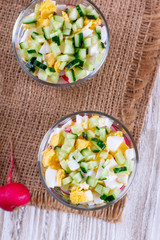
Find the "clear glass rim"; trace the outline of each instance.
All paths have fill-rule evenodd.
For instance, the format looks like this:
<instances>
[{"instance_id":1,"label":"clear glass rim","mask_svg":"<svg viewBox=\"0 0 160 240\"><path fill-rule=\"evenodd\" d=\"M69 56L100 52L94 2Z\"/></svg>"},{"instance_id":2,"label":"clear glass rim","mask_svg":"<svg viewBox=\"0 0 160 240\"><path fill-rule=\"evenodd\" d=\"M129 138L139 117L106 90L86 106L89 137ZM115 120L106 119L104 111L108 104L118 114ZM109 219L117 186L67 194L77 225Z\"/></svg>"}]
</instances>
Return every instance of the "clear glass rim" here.
<instances>
[{"instance_id":1,"label":"clear glass rim","mask_svg":"<svg viewBox=\"0 0 160 240\"><path fill-rule=\"evenodd\" d=\"M44 81L33 75L30 71L25 68L20 59L17 53L16 47L15 45L15 41L17 33L17 27L22 15L23 15L24 11L38 0L34 0L24 8L17 19L13 28L12 39L12 44L14 52L15 55L17 60L21 67L29 76L30 77L39 82L43 84L55 87L60 87L73 86L88 80L96 74L99 70L103 64L106 59L106 58L108 54L110 42L110 37L108 25L106 20L103 14L99 8L91 1L89 0L84 0L92 4L94 7L99 13L103 19L104 22L107 30L107 45L105 49L105 52L100 64L96 67L94 71L93 71L88 75L84 78L75 82L71 83L66 83L62 84L58 83L56 84Z\"/></svg>"},{"instance_id":2,"label":"clear glass rim","mask_svg":"<svg viewBox=\"0 0 160 240\"><path fill-rule=\"evenodd\" d=\"M64 205L73 209L77 210L86 211L90 211L99 210L110 206L116 203L126 195L135 177L135 175L137 171L137 165L139 161L139 159L138 150L135 142L134 139L128 129L117 119L107 114L97 111L79 111L81 112L76 112L68 115L64 117L58 121L54 124L52 126L46 133L43 138L39 148L38 157L38 166L40 177L44 185L47 190L52 196L54 198L59 202ZM85 208L79 208L81 207L71 205L65 202L64 202L56 196L46 184L41 171L41 160L42 148L51 131L59 124L66 119L75 116L79 114L95 114L107 117L113 120L119 124L126 132L129 136L133 144L136 154L135 166L133 171L130 176L130 181L124 189L123 192L120 197L117 198L113 201L104 205L95 207Z\"/></svg>"}]
</instances>

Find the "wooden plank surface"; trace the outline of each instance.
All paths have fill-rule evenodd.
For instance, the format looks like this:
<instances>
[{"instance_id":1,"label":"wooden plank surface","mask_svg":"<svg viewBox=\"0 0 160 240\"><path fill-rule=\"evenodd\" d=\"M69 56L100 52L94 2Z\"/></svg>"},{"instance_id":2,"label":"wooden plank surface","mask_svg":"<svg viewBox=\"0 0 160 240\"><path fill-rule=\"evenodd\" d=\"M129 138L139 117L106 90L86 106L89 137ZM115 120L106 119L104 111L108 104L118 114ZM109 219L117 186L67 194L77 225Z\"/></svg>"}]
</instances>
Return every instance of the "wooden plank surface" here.
<instances>
[{"instance_id":1,"label":"wooden plank surface","mask_svg":"<svg viewBox=\"0 0 160 240\"><path fill-rule=\"evenodd\" d=\"M88 218L83 216L55 211L48 211L39 209L39 208L27 206L11 213L0 210L0 239L3 240L46 240L125 240L160 240L160 233L159 229L160 225L160 157L160 106L159 102L160 98L160 70L158 75L150 102L144 128L139 146L139 151L140 159L136 176L133 184L130 189L125 209L123 215L122 222L114 224L105 222L101 220L93 218Z\"/></svg>"}]
</instances>

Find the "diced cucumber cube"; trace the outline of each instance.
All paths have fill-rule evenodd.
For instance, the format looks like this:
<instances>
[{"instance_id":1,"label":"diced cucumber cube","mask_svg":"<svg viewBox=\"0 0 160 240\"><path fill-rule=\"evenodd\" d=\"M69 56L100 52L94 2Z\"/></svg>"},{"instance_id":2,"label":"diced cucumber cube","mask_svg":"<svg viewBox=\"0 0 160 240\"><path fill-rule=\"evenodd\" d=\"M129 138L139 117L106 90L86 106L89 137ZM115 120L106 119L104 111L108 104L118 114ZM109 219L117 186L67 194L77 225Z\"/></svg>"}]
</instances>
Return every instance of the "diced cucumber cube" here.
<instances>
[{"instance_id":1,"label":"diced cucumber cube","mask_svg":"<svg viewBox=\"0 0 160 240\"><path fill-rule=\"evenodd\" d=\"M126 166L122 166L124 167L114 168L113 170L115 174L119 174L120 173L121 174L127 171L127 167Z\"/></svg>"},{"instance_id":2,"label":"diced cucumber cube","mask_svg":"<svg viewBox=\"0 0 160 240\"><path fill-rule=\"evenodd\" d=\"M72 180L73 179L69 176L65 178L62 180L62 185L65 185L71 182Z\"/></svg>"},{"instance_id":3,"label":"diced cucumber cube","mask_svg":"<svg viewBox=\"0 0 160 240\"><path fill-rule=\"evenodd\" d=\"M93 117L89 119L89 128L93 128L97 126L98 126L99 123L98 118L99 117Z\"/></svg>"},{"instance_id":4,"label":"diced cucumber cube","mask_svg":"<svg viewBox=\"0 0 160 240\"><path fill-rule=\"evenodd\" d=\"M89 37L84 39L83 38L83 43L84 47L89 48L87 47L91 47L92 43L91 38Z\"/></svg>"},{"instance_id":5,"label":"diced cucumber cube","mask_svg":"<svg viewBox=\"0 0 160 240\"><path fill-rule=\"evenodd\" d=\"M75 70L71 69L66 72L66 76L68 77L70 83L77 81L76 80L75 76L74 71Z\"/></svg>"},{"instance_id":6,"label":"diced cucumber cube","mask_svg":"<svg viewBox=\"0 0 160 240\"><path fill-rule=\"evenodd\" d=\"M38 78L44 81L46 81L48 76L47 77L47 73L43 70L39 70L38 74Z\"/></svg>"},{"instance_id":7,"label":"diced cucumber cube","mask_svg":"<svg viewBox=\"0 0 160 240\"><path fill-rule=\"evenodd\" d=\"M88 171L88 163L84 162L82 162L80 166L80 167L82 171L82 172L87 173Z\"/></svg>"},{"instance_id":8,"label":"diced cucumber cube","mask_svg":"<svg viewBox=\"0 0 160 240\"><path fill-rule=\"evenodd\" d=\"M100 150L104 150L106 146L104 142L97 138L92 138L91 140L94 145Z\"/></svg>"},{"instance_id":9,"label":"diced cucumber cube","mask_svg":"<svg viewBox=\"0 0 160 240\"><path fill-rule=\"evenodd\" d=\"M84 149L83 150L82 148L81 153L84 157L85 161L88 161L92 159L93 157L93 153L87 148Z\"/></svg>"},{"instance_id":10,"label":"diced cucumber cube","mask_svg":"<svg viewBox=\"0 0 160 240\"><path fill-rule=\"evenodd\" d=\"M76 31L78 29L76 24L75 22L72 26L73 31Z\"/></svg>"},{"instance_id":11,"label":"diced cucumber cube","mask_svg":"<svg viewBox=\"0 0 160 240\"><path fill-rule=\"evenodd\" d=\"M73 180L77 182L78 183L82 181L83 177L81 172L80 171L73 176Z\"/></svg>"},{"instance_id":12,"label":"diced cucumber cube","mask_svg":"<svg viewBox=\"0 0 160 240\"><path fill-rule=\"evenodd\" d=\"M80 135L83 131L83 128L81 124L76 124L78 123L75 124L72 126L71 127L72 132L78 134L76 135Z\"/></svg>"},{"instance_id":13,"label":"diced cucumber cube","mask_svg":"<svg viewBox=\"0 0 160 240\"><path fill-rule=\"evenodd\" d=\"M86 183L90 185L88 186L95 187L98 181L95 177L89 176L88 176L86 180Z\"/></svg>"},{"instance_id":14,"label":"diced cucumber cube","mask_svg":"<svg viewBox=\"0 0 160 240\"><path fill-rule=\"evenodd\" d=\"M64 24L64 28L67 29L71 29L72 28L72 24L67 21L65 21Z\"/></svg>"},{"instance_id":15,"label":"diced cucumber cube","mask_svg":"<svg viewBox=\"0 0 160 240\"><path fill-rule=\"evenodd\" d=\"M69 170L68 163L64 160L63 159L60 163L61 166L67 174L70 173L70 168Z\"/></svg>"},{"instance_id":16,"label":"diced cucumber cube","mask_svg":"<svg viewBox=\"0 0 160 240\"><path fill-rule=\"evenodd\" d=\"M64 152L69 153L73 147L75 142L75 139L65 139L64 143L61 148L61 150L66 151Z\"/></svg>"},{"instance_id":17,"label":"diced cucumber cube","mask_svg":"<svg viewBox=\"0 0 160 240\"><path fill-rule=\"evenodd\" d=\"M63 23L64 21L64 17L56 15L54 16L53 16L55 21Z\"/></svg>"},{"instance_id":18,"label":"diced cucumber cube","mask_svg":"<svg viewBox=\"0 0 160 240\"><path fill-rule=\"evenodd\" d=\"M50 81L53 83L57 83L59 79L59 73L55 72L53 73L52 74L49 78L49 82Z\"/></svg>"},{"instance_id":19,"label":"diced cucumber cube","mask_svg":"<svg viewBox=\"0 0 160 240\"><path fill-rule=\"evenodd\" d=\"M72 155L74 159L78 162L81 162L84 158L84 156L80 153L78 149L76 149L73 153L73 155Z\"/></svg>"},{"instance_id":20,"label":"diced cucumber cube","mask_svg":"<svg viewBox=\"0 0 160 240\"><path fill-rule=\"evenodd\" d=\"M59 68L61 70L63 70L67 63L68 62L63 61L65 62L62 62Z\"/></svg>"},{"instance_id":21,"label":"diced cucumber cube","mask_svg":"<svg viewBox=\"0 0 160 240\"><path fill-rule=\"evenodd\" d=\"M117 163L121 165L125 163L125 161L126 161L124 156L123 155L121 151L119 151L115 154L115 158L117 162Z\"/></svg>"},{"instance_id":22,"label":"diced cucumber cube","mask_svg":"<svg viewBox=\"0 0 160 240\"><path fill-rule=\"evenodd\" d=\"M81 28L83 28L84 21L83 17L81 17L77 19L76 24L78 29Z\"/></svg>"},{"instance_id":23,"label":"diced cucumber cube","mask_svg":"<svg viewBox=\"0 0 160 240\"><path fill-rule=\"evenodd\" d=\"M78 15L78 12L76 8L72 8L74 9L70 11L72 12L69 13L69 18L73 21L75 21L78 17L79 13Z\"/></svg>"},{"instance_id":24,"label":"diced cucumber cube","mask_svg":"<svg viewBox=\"0 0 160 240\"><path fill-rule=\"evenodd\" d=\"M98 164L97 161L89 161L88 164L88 170L92 170L93 169L98 168Z\"/></svg>"},{"instance_id":25,"label":"diced cucumber cube","mask_svg":"<svg viewBox=\"0 0 160 240\"><path fill-rule=\"evenodd\" d=\"M84 6L81 4L80 4L76 6L76 8L80 16L83 16L81 17L85 16L86 13L85 10Z\"/></svg>"},{"instance_id":26,"label":"diced cucumber cube","mask_svg":"<svg viewBox=\"0 0 160 240\"><path fill-rule=\"evenodd\" d=\"M94 138L95 137L95 133L91 130L88 130L87 133L89 139Z\"/></svg>"},{"instance_id":27,"label":"diced cucumber cube","mask_svg":"<svg viewBox=\"0 0 160 240\"><path fill-rule=\"evenodd\" d=\"M55 57L59 55L61 52L61 51L57 44L55 43L51 43L50 46L50 48Z\"/></svg>"},{"instance_id":28,"label":"diced cucumber cube","mask_svg":"<svg viewBox=\"0 0 160 240\"><path fill-rule=\"evenodd\" d=\"M76 72L75 76L76 80L79 80L85 78L87 76L87 72L83 69L79 68L76 68Z\"/></svg>"}]
</instances>

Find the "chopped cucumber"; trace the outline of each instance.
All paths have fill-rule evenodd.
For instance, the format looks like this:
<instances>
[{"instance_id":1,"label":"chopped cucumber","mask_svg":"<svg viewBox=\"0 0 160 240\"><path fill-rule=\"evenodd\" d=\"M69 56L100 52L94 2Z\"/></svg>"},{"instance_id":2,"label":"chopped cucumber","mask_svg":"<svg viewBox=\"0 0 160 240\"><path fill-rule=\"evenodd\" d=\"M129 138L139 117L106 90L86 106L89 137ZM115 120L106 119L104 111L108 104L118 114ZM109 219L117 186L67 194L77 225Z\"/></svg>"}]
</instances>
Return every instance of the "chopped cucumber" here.
<instances>
[{"instance_id":1,"label":"chopped cucumber","mask_svg":"<svg viewBox=\"0 0 160 240\"><path fill-rule=\"evenodd\" d=\"M87 131L88 139L94 138L95 137L95 133L91 130L89 130Z\"/></svg>"},{"instance_id":2,"label":"chopped cucumber","mask_svg":"<svg viewBox=\"0 0 160 240\"><path fill-rule=\"evenodd\" d=\"M83 33L77 33L76 35L75 33L74 39L75 47L81 47L83 39Z\"/></svg>"},{"instance_id":3,"label":"chopped cucumber","mask_svg":"<svg viewBox=\"0 0 160 240\"><path fill-rule=\"evenodd\" d=\"M106 166L105 169L104 167L99 178L99 180L106 180L107 178L108 176L109 178L109 170Z\"/></svg>"},{"instance_id":4,"label":"chopped cucumber","mask_svg":"<svg viewBox=\"0 0 160 240\"><path fill-rule=\"evenodd\" d=\"M70 36L72 31L71 29L64 29L63 31L63 35L66 36Z\"/></svg>"},{"instance_id":5,"label":"chopped cucumber","mask_svg":"<svg viewBox=\"0 0 160 240\"><path fill-rule=\"evenodd\" d=\"M84 39L83 38L83 43L84 47L89 48L87 47L91 47L92 43L91 38L89 37Z\"/></svg>"},{"instance_id":6,"label":"chopped cucumber","mask_svg":"<svg viewBox=\"0 0 160 240\"><path fill-rule=\"evenodd\" d=\"M44 63L37 61L39 60L35 60L34 65L38 67L43 70L46 70L47 69L47 65L43 64Z\"/></svg>"},{"instance_id":7,"label":"chopped cucumber","mask_svg":"<svg viewBox=\"0 0 160 240\"><path fill-rule=\"evenodd\" d=\"M105 46L103 42L101 42L98 49L100 52L104 50L105 48Z\"/></svg>"},{"instance_id":8,"label":"chopped cucumber","mask_svg":"<svg viewBox=\"0 0 160 240\"><path fill-rule=\"evenodd\" d=\"M32 32L31 37L31 38L35 40L36 38L39 34L36 32Z\"/></svg>"},{"instance_id":9,"label":"chopped cucumber","mask_svg":"<svg viewBox=\"0 0 160 240\"><path fill-rule=\"evenodd\" d=\"M66 133L66 134L65 138L70 139L77 139L78 137L78 135L74 133Z\"/></svg>"},{"instance_id":10,"label":"chopped cucumber","mask_svg":"<svg viewBox=\"0 0 160 240\"><path fill-rule=\"evenodd\" d=\"M88 134L85 132L83 132L82 135L84 139L88 140Z\"/></svg>"},{"instance_id":11,"label":"chopped cucumber","mask_svg":"<svg viewBox=\"0 0 160 240\"><path fill-rule=\"evenodd\" d=\"M62 23L64 23L64 17L56 15L53 16L53 17L55 21Z\"/></svg>"},{"instance_id":12,"label":"chopped cucumber","mask_svg":"<svg viewBox=\"0 0 160 240\"><path fill-rule=\"evenodd\" d=\"M38 72L37 76L38 74L38 78L44 81L48 80L47 79L47 73L43 70L42 69Z\"/></svg>"},{"instance_id":13,"label":"chopped cucumber","mask_svg":"<svg viewBox=\"0 0 160 240\"><path fill-rule=\"evenodd\" d=\"M55 69L51 67L48 67L46 70L47 75L50 76L55 72Z\"/></svg>"},{"instance_id":14,"label":"chopped cucumber","mask_svg":"<svg viewBox=\"0 0 160 240\"><path fill-rule=\"evenodd\" d=\"M75 22L72 26L72 30L75 31L79 28L77 26Z\"/></svg>"},{"instance_id":15,"label":"chopped cucumber","mask_svg":"<svg viewBox=\"0 0 160 240\"><path fill-rule=\"evenodd\" d=\"M83 27L84 21L83 17L80 17L80 19L79 17L75 23L76 23L78 29L84 28Z\"/></svg>"},{"instance_id":16,"label":"chopped cucumber","mask_svg":"<svg viewBox=\"0 0 160 240\"><path fill-rule=\"evenodd\" d=\"M36 16L35 18L35 14L31 15L33 16L29 16L25 18L24 17L23 24L30 24L38 22L37 21Z\"/></svg>"},{"instance_id":17,"label":"chopped cucumber","mask_svg":"<svg viewBox=\"0 0 160 240\"><path fill-rule=\"evenodd\" d=\"M52 19L51 17L51 21L54 31L56 31L62 27L63 26L63 22L55 21L54 19L54 15Z\"/></svg>"},{"instance_id":18,"label":"chopped cucumber","mask_svg":"<svg viewBox=\"0 0 160 240\"><path fill-rule=\"evenodd\" d=\"M35 63L36 57L34 57L32 58L27 62L26 67L32 72L36 71L35 70L34 61Z\"/></svg>"},{"instance_id":19,"label":"chopped cucumber","mask_svg":"<svg viewBox=\"0 0 160 240\"><path fill-rule=\"evenodd\" d=\"M88 164L88 170L92 170L93 169L98 168L98 164L97 161L89 161Z\"/></svg>"},{"instance_id":20,"label":"chopped cucumber","mask_svg":"<svg viewBox=\"0 0 160 240\"><path fill-rule=\"evenodd\" d=\"M116 199L120 192L120 189L116 188L112 193L113 194L108 195L105 193L100 197L101 199L107 202L110 202Z\"/></svg>"},{"instance_id":21,"label":"chopped cucumber","mask_svg":"<svg viewBox=\"0 0 160 240\"><path fill-rule=\"evenodd\" d=\"M87 148L84 149L83 150L82 148L81 153L84 157L85 161L88 161L92 159L93 157L93 153Z\"/></svg>"},{"instance_id":22,"label":"chopped cucumber","mask_svg":"<svg viewBox=\"0 0 160 240\"><path fill-rule=\"evenodd\" d=\"M69 69L79 65L80 64L80 60L79 59L75 59L73 60L65 66L67 67L65 68Z\"/></svg>"},{"instance_id":23,"label":"chopped cucumber","mask_svg":"<svg viewBox=\"0 0 160 240\"><path fill-rule=\"evenodd\" d=\"M40 4L36 4L35 7L35 11L34 11L36 19L39 15L41 10L41 5Z\"/></svg>"},{"instance_id":24,"label":"chopped cucumber","mask_svg":"<svg viewBox=\"0 0 160 240\"><path fill-rule=\"evenodd\" d=\"M86 77L87 73L84 69L78 68L76 68L75 74L76 80L82 79Z\"/></svg>"},{"instance_id":25,"label":"chopped cucumber","mask_svg":"<svg viewBox=\"0 0 160 240\"><path fill-rule=\"evenodd\" d=\"M100 150L104 150L106 146L104 142L97 138L92 138L91 140L94 145Z\"/></svg>"},{"instance_id":26,"label":"chopped cucumber","mask_svg":"<svg viewBox=\"0 0 160 240\"><path fill-rule=\"evenodd\" d=\"M107 195L110 190L110 188L109 187L105 187L102 185L98 183L97 184L95 188L95 191L99 193L101 195L105 193Z\"/></svg>"},{"instance_id":27,"label":"chopped cucumber","mask_svg":"<svg viewBox=\"0 0 160 240\"><path fill-rule=\"evenodd\" d=\"M65 139L64 143L61 148L61 150L66 151L64 152L69 153L73 147L75 142L75 139Z\"/></svg>"},{"instance_id":28,"label":"chopped cucumber","mask_svg":"<svg viewBox=\"0 0 160 240\"><path fill-rule=\"evenodd\" d=\"M77 182L78 183L82 181L83 177L81 172L80 171L78 172L73 176L73 180Z\"/></svg>"},{"instance_id":29,"label":"chopped cucumber","mask_svg":"<svg viewBox=\"0 0 160 240\"><path fill-rule=\"evenodd\" d=\"M51 43L50 46L50 48L55 57L59 55L61 52L61 51L57 44L55 43Z\"/></svg>"},{"instance_id":30,"label":"chopped cucumber","mask_svg":"<svg viewBox=\"0 0 160 240\"><path fill-rule=\"evenodd\" d=\"M75 53L75 49L73 45L73 41L71 40L67 40L66 38L65 43L64 49L63 53L66 54L74 54Z\"/></svg>"},{"instance_id":31,"label":"chopped cucumber","mask_svg":"<svg viewBox=\"0 0 160 240\"><path fill-rule=\"evenodd\" d=\"M93 145L92 147L92 151L95 153L99 152L100 150L100 149Z\"/></svg>"},{"instance_id":32,"label":"chopped cucumber","mask_svg":"<svg viewBox=\"0 0 160 240\"><path fill-rule=\"evenodd\" d=\"M124 167L114 168L113 170L115 174L117 174L121 173L122 175L122 173L127 171L127 167L126 166L122 166Z\"/></svg>"},{"instance_id":33,"label":"chopped cucumber","mask_svg":"<svg viewBox=\"0 0 160 240\"><path fill-rule=\"evenodd\" d=\"M60 162L60 164L61 166L67 174L70 173L70 169L69 169L67 161L63 160Z\"/></svg>"},{"instance_id":34,"label":"chopped cucumber","mask_svg":"<svg viewBox=\"0 0 160 240\"><path fill-rule=\"evenodd\" d=\"M88 176L86 180L86 183L90 185L88 186L90 186L94 188L96 185L98 181L95 177L89 176Z\"/></svg>"},{"instance_id":35,"label":"chopped cucumber","mask_svg":"<svg viewBox=\"0 0 160 240\"><path fill-rule=\"evenodd\" d=\"M50 35L50 27L48 26L44 27L42 27L42 30L44 34L45 39L48 40L51 38Z\"/></svg>"},{"instance_id":36,"label":"chopped cucumber","mask_svg":"<svg viewBox=\"0 0 160 240\"><path fill-rule=\"evenodd\" d=\"M81 170L83 171L81 172L87 173L88 171L88 163L84 162L83 161L80 165Z\"/></svg>"},{"instance_id":37,"label":"chopped cucumber","mask_svg":"<svg viewBox=\"0 0 160 240\"><path fill-rule=\"evenodd\" d=\"M73 179L73 178L77 172L75 171L74 171L69 174L72 179Z\"/></svg>"},{"instance_id":38,"label":"chopped cucumber","mask_svg":"<svg viewBox=\"0 0 160 240\"><path fill-rule=\"evenodd\" d=\"M62 180L62 185L65 185L71 182L72 180L73 179L69 176L65 178Z\"/></svg>"},{"instance_id":39,"label":"chopped cucumber","mask_svg":"<svg viewBox=\"0 0 160 240\"><path fill-rule=\"evenodd\" d=\"M78 12L76 8L72 8L74 9L70 11L72 12L69 13L69 16L70 20L75 21L78 17L79 13L78 15Z\"/></svg>"},{"instance_id":40,"label":"chopped cucumber","mask_svg":"<svg viewBox=\"0 0 160 240\"><path fill-rule=\"evenodd\" d=\"M102 151L99 155L100 158L105 159L108 157L108 152L104 151Z\"/></svg>"},{"instance_id":41,"label":"chopped cucumber","mask_svg":"<svg viewBox=\"0 0 160 240\"><path fill-rule=\"evenodd\" d=\"M75 57L68 55L61 55L57 57L57 60L63 62L71 61L75 59Z\"/></svg>"},{"instance_id":42,"label":"chopped cucumber","mask_svg":"<svg viewBox=\"0 0 160 240\"><path fill-rule=\"evenodd\" d=\"M86 12L85 14L85 9L83 5L81 4L80 4L76 6L76 8L80 16L83 16L81 17L85 16Z\"/></svg>"},{"instance_id":43,"label":"chopped cucumber","mask_svg":"<svg viewBox=\"0 0 160 240\"><path fill-rule=\"evenodd\" d=\"M21 49L28 49L29 47L29 46L28 42L21 42L19 45Z\"/></svg>"},{"instance_id":44,"label":"chopped cucumber","mask_svg":"<svg viewBox=\"0 0 160 240\"><path fill-rule=\"evenodd\" d=\"M133 171L134 167L134 161L129 159L127 159L126 162L126 164L125 164L127 168L128 172L129 172Z\"/></svg>"},{"instance_id":45,"label":"chopped cucumber","mask_svg":"<svg viewBox=\"0 0 160 240\"><path fill-rule=\"evenodd\" d=\"M59 79L59 73L55 72L49 77L49 81L51 81L53 83L57 83Z\"/></svg>"},{"instance_id":46,"label":"chopped cucumber","mask_svg":"<svg viewBox=\"0 0 160 240\"><path fill-rule=\"evenodd\" d=\"M72 132L78 134L76 135L80 135L83 131L83 128L81 124L76 123L75 125L71 126L71 128Z\"/></svg>"},{"instance_id":47,"label":"chopped cucumber","mask_svg":"<svg viewBox=\"0 0 160 240\"><path fill-rule=\"evenodd\" d=\"M67 63L68 62L63 61L65 62L62 62L59 68L61 70L63 70Z\"/></svg>"},{"instance_id":48,"label":"chopped cucumber","mask_svg":"<svg viewBox=\"0 0 160 240\"><path fill-rule=\"evenodd\" d=\"M39 52L38 51L37 59L36 60L40 62L42 62L43 58L43 55Z\"/></svg>"},{"instance_id":49,"label":"chopped cucumber","mask_svg":"<svg viewBox=\"0 0 160 240\"><path fill-rule=\"evenodd\" d=\"M86 58L86 54L87 50L84 48L79 48L76 54L76 56L79 60L80 59L84 60Z\"/></svg>"},{"instance_id":50,"label":"chopped cucumber","mask_svg":"<svg viewBox=\"0 0 160 240\"><path fill-rule=\"evenodd\" d=\"M99 117L93 117L89 119L89 128L93 128L97 126L98 126L99 123L98 118Z\"/></svg>"},{"instance_id":51,"label":"chopped cucumber","mask_svg":"<svg viewBox=\"0 0 160 240\"><path fill-rule=\"evenodd\" d=\"M67 21L65 21L64 24L64 29L72 29L72 24Z\"/></svg>"},{"instance_id":52,"label":"chopped cucumber","mask_svg":"<svg viewBox=\"0 0 160 240\"><path fill-rule=\"evenodd\" d=\"M84 156L80 153L78 149L76 149L73 153L72 155L73 159L74 159L78 162L80 162L84 160Z\"/></svg>"},{"instance_id":53,"label":"chopped cucumber","mask_svg":"<svg viewBox=\"0 0 160 240\"><path fill-rule=\"evenodd\" d=\"M75 70L71 69L66 72L66 76L68 77L70 83L77 81L76 80L75 76L74 71Z\"/></svg>"},{"instance_id":54,"label":"chopped cucumber","mask_svg":"<svg viewBox=\"0 0 160 240\"><path fill-rule=\"evenodd\" d=\"M96 20L98 17L98 15L96 11L94 10L92 10L92 11L86 14L86 16L88 19L92 19Z\"/></svg>"},{"instance_id":55,"label":"chopped cucumber","mask_svg":"<svg viewBox=\"0 0 160 240\"><path fill-rule=\"evenodd\" d=\"M115 154L115 158L117 162L117 163L121 165L125 163L125 161L126 161L124 156L123 155L121 151L119 151Z\"/></svg>"},{"instance_id":56,"label":"chopped cucumber","mask_svg":"<svg viewBox=\"0 0 160 240\"><path fill-rule=\"evenodd\" d=\"M52 39L52 41L56 43L58 45L60 45L60 37L58 36L53 36Z\"/></svg>"},{"instance_id":57,"label":"chopped cucumber","mask_svg":"<svg viewBox=\"0 0 160 240\"><path fill-rule=\"evenodd\" d=\"M110 128L106 127L105 126L105 130L108 135L110 132Z\"/></svg>"}]
</instances>

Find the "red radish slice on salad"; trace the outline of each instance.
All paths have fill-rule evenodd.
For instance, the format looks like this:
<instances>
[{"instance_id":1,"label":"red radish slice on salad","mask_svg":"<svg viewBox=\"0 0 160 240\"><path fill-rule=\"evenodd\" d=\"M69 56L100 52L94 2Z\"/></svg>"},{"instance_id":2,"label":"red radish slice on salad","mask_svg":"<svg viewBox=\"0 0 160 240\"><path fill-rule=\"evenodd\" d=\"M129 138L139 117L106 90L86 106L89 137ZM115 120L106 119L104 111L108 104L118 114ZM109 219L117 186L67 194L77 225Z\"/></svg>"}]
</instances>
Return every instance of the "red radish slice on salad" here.
<instances>
[{"instance_id":1,"label":"red radish slice on salad","mask_svg":"<svg viewBox=\"0 0 160 240\"><path fill-rule=\"evenodd\" d=\"M125 188L124 184L120 189L121 190L123 190Z\"/></svg>"},{"instance_id":2,"label":"red radish slice on salad","mask_svg":"<svg viewBox=\"0 0 160 240\"><path fill-rule=\"evenodd\" d=\"M0 208L7 211L13 211L15 208L26 205L30 200L30 194L28 189L23 184L19 183L13 183L12 180L13 161L13 151L12 142L10 138L11 150L11 166L9 174L9 179L8 184L4 185L5 186L0 187Z\"/></svg>"},{"instance_id":3,"label":"red radish slice on salad","mask_svg":"<svg viewBox=\"0 0 160 240\"><path fill-rule=\"evenodd\" d=\"M66 127L65 130L65 132L71 133L72 132L70 127Z\"/></svg>"},{"instance_id":4,"label":"red radish slice on salad","mask_svg":"<svg viewBox=\"0 0 160 240\"><path fill-rule=\"evenodd\" d=\"M67 76L66 75L62 75L62 77L65 81L69 83L69 80Z\"/></svg>"},{"instance_id":5,"label":"red radish slice on salad","mask_svg":"<svg viewBox=\"0 0 160 240\"><path fill-rule=\"evenodd\" d=\"M61 191L62 192L67 195L71 195L69 193L65 191L60 187L58 187Z\"/></svg>"}]
</instances>

